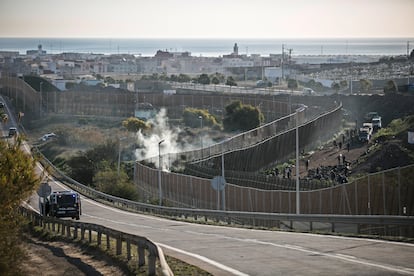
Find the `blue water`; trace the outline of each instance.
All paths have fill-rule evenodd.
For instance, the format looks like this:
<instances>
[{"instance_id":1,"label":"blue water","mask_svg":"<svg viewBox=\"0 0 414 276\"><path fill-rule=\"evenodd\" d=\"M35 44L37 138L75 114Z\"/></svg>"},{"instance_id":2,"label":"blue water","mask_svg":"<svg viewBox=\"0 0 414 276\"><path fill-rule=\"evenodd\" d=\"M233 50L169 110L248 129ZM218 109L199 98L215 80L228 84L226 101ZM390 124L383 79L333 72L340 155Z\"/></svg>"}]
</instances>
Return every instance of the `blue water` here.
<instances>
[{"instance_id":1,"label":"blue water","mask_svg":"<svg viewBox=\"0 0 414 276\"><path fill-rule=\"evenodd\" d=\"M410 52L414 47L414 38L388 38L366 39L90 39L68 38L0 38L0 51L18 51L22 54L25 54L27 50L37 49L37 44L42 44L43 48L48 53L55 54L65 52L93 53L98 54L110 54L125 53L146 56L153 56L157 50L180 51L190 51L192 56L220 56L232 53L234 43L237 43L239 47L239 54L259 54L263 56L282 53L282 43L287 51L292 48L292 55L405 55L407 52L407 41L411 41L410 48Z\"/></svg>"}]
</instances>

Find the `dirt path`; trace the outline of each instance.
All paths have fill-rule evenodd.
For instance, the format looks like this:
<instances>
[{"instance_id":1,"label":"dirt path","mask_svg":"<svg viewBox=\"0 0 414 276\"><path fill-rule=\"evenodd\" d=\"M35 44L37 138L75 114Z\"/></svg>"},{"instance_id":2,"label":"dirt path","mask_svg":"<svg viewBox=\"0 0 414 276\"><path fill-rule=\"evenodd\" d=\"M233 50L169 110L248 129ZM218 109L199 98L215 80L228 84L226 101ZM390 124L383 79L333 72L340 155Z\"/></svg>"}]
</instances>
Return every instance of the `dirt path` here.
<instances>
[{"instance_id":1,"label":"dirt path","mask_svg":"<svg viewBox=\"0 0 414 276\"><path fill-rule=\"evenodd\" d=\"M331 145L326 145L321 149L315 151L307 158L305 158L309 160L309 169L315 169L321 166L333 166L338 164L338 155L342 154L345 158L347 162L351 163L351 169L352 171L352 166L359 157L365 152L366 152L368 147L367 144L356 144L350 147L350 151L347 150L346 146L339 149L337 145L336 148L333 144ZM307 171L304 165L305 160L301 163L300 170L300 177L307 177Z\"/></svg>"},{"instance_id":2,"label":"dirt path","mask_svg":"<svg viewBox=\"0 0 414 276\"><path fill-rule=\"evenodd\" d=\"M56 241L51 241L45 242L35 238L29 237L24 246L29 257L21 264L25 275L43 275L41 276L52 275L111 275L115 276L120 275L126 275L121 269L112 264L109 259L95 254L93 255L88 254L83 250L77 246L62 242Z\"/></svg>"}]
</instances>

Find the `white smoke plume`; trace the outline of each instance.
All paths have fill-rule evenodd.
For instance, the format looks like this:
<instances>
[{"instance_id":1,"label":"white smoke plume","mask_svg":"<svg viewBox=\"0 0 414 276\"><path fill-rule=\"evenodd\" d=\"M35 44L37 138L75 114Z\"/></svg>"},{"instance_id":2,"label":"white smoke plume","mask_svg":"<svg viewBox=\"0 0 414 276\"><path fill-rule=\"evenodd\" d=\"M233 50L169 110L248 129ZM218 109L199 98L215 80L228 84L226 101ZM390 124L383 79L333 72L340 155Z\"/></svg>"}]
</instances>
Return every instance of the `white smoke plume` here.
<instances>
[{"instance_id":1,"label":"white smoke plume","mask_svg":"<svg viewBox=\"0 0 414 276\"><path fill-rule=\"evenodd\" d=\"M158 156L159 152L158 143L163 140L160 149L161 156L170 153L176 153L198 149L201 147L201 138L204 147L208 146L214 143L210 137L206 136L200 137L201 136L193 137L183 135L184 131L178 127L174 127L169 125L166 109L162 108L156 116L152 119L148 120L148 123L152 125L152 129L147 133L140 130L137 133L137 141L139 148L135 151L136 159L139 161L151 158L150 162L154 162L158 168ZM170 164L173 160L162 160L162 166L164 170L168 170L168 161Z\"/></svg>"}]
</instances>

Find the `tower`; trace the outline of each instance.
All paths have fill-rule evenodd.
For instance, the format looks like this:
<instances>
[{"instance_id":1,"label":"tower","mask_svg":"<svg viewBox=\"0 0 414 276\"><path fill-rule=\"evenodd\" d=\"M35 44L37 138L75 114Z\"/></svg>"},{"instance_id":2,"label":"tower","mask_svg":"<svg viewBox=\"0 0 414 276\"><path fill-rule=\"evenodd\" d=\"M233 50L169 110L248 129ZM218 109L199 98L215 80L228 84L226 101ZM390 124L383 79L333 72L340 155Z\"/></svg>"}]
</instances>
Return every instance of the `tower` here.
<instances>
[{"instance_id":1,"label":"tower","mask_svg":"<svg viewBox=\"0 0 414 276\"><path fill-rule=\"evenodd\" d=\"M238 47L237 43L235 43L233 49L233 55L236 55L237 57L238 53Z\"/></svg>"}]
</instances>

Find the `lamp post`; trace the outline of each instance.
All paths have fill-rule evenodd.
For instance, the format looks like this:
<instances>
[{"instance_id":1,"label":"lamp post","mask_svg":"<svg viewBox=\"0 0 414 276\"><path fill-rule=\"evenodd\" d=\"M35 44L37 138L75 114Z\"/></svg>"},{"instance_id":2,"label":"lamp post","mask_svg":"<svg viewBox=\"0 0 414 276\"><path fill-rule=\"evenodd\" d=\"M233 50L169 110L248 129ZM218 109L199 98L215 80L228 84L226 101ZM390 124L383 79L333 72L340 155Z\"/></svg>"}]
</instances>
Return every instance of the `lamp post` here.
<instances>
[{"instance_id":1,"label":"lamp post","mask_svg":"<svg viewBox=\"0 0 414 276\"><path fill-rule=\"evenodd\" d=\"M121 151L121 140L123 140L127 138L125 137L120 137L118 143L119 141L118 156L117 172L118 178L120 174L120 167Z\"/></svg>"},{"instance_id":2,"label":"lamp post","mask_svg":"<svg viewBox=\"0 0 414 276\"><path fill-rule=\"evenodd\" d=\"M203 139L201 134L200 132L200 138L201 152L201 156L203 159ZM200 119L201 130L203 127L203 117L201 116L197 117Z\"/></svg>"},{"instance_id":3,"label":"lamp post","mask_svg":"<svg viewBox=\"0 0 414 276\"><path fill-rule=\"evenodd\" d=\"M166 140L162 140L158 142L159 158L158 175L158 179L159 197L159 204L161 207L162 203L162 196L161 179L161 172L162 168L161 161L161 153L160 148L161 144Z\"/></svg>"},{"instance_id":4,"label":"lamp post","mask_svg":"<svg viewBox=\"0 0 414 276\"><path fill-rule=\"evenodd\" d=\"M297 215L300 214L300 193L299 188L300 184L299 173L299 122L298 118L299 112L303 112L306 108L303 104L300 108L296 109L295 116L296 114L296 213Z\"/></svg>"}]
</instances>

